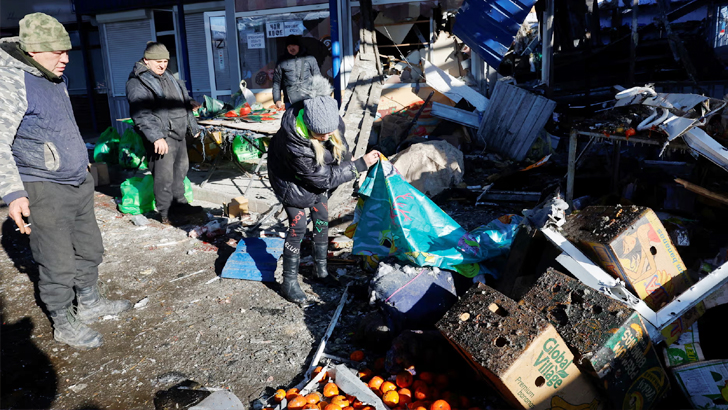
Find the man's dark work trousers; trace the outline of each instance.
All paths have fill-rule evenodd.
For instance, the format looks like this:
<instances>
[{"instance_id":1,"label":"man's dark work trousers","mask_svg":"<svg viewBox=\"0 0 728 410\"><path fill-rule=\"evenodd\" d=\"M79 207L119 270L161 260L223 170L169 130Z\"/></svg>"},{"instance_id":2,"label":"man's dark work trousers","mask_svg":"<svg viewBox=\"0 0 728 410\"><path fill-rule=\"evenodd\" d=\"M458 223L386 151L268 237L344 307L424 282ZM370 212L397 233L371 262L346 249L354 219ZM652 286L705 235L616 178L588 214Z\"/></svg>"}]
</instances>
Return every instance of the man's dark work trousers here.
<instances>
[{"instance_id":1,"label":"man's dark work trousers","mask_svg":"<svg viewBox=\"0 0 728 410\"><path fill-rule=\"evenodd\" d=\"M83 288L95 285L98 279L98 266L101 262L104 249L101 235L94 212L94 180L88 172L85 181L79 186L67 185L50 182L26 182L24 185L27 192L30 205L29 221L31 225L30 244L32 255L39 267L39 290L41 299L49 311L64 309L72 304L75 294L73 287Z\"/></svg>"},{"instance_id":2,"label":"man's dark work trousers","mask_svg":"<svg viewBox=\"0 0 728 410\"><path fill-rule=\"evenodd\" d=\"M186 177L189 167L189 161L186 144L185 140L178 140L170 137L166 139L169 149L167 154L163 155L154 154L154 148L152 144L145 140L145 144L149 158L149 168L153 176L154 182L154 192L157 210L161 216L168 217L169 209L173 201L177 203L187 203L184 194L184 178Z\"/></svg>"}]
</instances>

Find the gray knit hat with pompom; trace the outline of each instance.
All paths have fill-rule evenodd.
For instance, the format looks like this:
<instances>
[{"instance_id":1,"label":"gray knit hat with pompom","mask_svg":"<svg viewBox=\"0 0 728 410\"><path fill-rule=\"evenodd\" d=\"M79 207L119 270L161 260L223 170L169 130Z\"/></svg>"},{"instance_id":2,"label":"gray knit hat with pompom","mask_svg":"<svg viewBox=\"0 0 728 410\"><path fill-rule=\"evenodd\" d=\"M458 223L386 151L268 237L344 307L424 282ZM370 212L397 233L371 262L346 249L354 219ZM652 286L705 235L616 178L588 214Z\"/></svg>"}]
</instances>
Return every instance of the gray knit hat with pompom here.
<instances>
[{"instance_id":1,"label":"gray knit hat with pompom","mask_svg":"<svg viewBox=\"0 0 728 410\"><path fill-rule=\"evenodd\" d=\"M337 101L331 97L333 88L327 79L322 76L318 75L313 77L308 87L302 91L304 98L303 104L304 108L303 120L309 131L319 134L325 134L333 132L338 128L340 119L338 105Z\"/></svg>"}]
</instances>

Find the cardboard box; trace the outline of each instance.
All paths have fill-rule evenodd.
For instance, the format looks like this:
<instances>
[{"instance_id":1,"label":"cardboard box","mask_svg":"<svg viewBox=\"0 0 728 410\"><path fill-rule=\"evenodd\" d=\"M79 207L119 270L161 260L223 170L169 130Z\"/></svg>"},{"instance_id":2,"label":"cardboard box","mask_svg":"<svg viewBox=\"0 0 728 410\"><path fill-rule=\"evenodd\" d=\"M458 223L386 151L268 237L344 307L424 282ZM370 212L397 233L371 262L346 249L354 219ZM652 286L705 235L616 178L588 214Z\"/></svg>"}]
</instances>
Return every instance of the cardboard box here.
<instances>
[{"instance_id":1,"label":"cardboard box","mask_svg":"<svg viewBox=\"0 0 728 410\"><path fill-rule=\"evenodd\" d=\"M685 266L668 233L651 208L634 206L624 207L589 206L578 214L572 214L563 227L564 235L572 242L578 245L609 273L624 281L626 286L652 309L656 311L689 288L693 284L687 274ZM702 302L662 331L668 345L674 343L682 332L688 329L705 311Z\"/></svg>"},{"instance_id":2,"label":"cardboard box","mask_svg":"<svg viewBox=\"0 0 728 410\"><path fill-rule=\"evenodd\" d=\"M526 304L519 304L486 285L478 283L471 288L447 313L436 325L439 330L469 363L478 372L516 409L580 408L595 410L603 408L603 399L588 377L582 374L573 362L574 357L557 331L550 323L531 307Z\"/></svg>"},{"instance_id":3,"label":"cardboard box","mask_svg":"<svg viewBox=\"0 0 728 410\"><path fill-rule=\"evenodd\" d=\"M700 346L700 341L698 331L698 323L696 322L685 332L681 334L677 341L668 347L663 351L665 362L668 367L674 367L706 360Z\"/></svg>"},{"instance_id":4,"label":"cardboard box","mask_svg":"<svg viewBox=\"0 0 728 410\"><path fill-rule=\"evenodd\" d=\"M95 187L98 186L104 186L110 184L110 178L107 163L91 163L90 166L90 171L94 180Z\"/></svg>"},{"instance_id":5,"label":"cardboard box","mask_svg":"<svg viewBox=\"0 0 728 410\"><path fill-rule=\"evenodd\" d=\"M688 364L672 369L678 384L681 388L692 404L693 408L712 409L728 409L728 360L713 360Z\"/></svg>"},{"instance_id":6,"label":"cardboard box","mask_svg":"<svg viewBox=\"0 0 728 410\"><path fill-rule=\"evenodd\" d=\"M659 400L665 396L670 388L667 374L664 370L639 314L625 305L589 288L580 281L549 268L524 297L522 301L534 307L549 320L578 359L575 364L586 374L590 374L604 391L614 409L628 409L639 408L645 410L653 408Z\"/></svg>"},{"instance_id":7,"label":"cardboard box","mask_svg":"<svg viewBox=\"0 0 728 410\"><path fill-rule=\"evenodd\" d=\"M228 217L240 217L244 214L249 213L248 199L243 196L238 196L240 197L233 198L228 205Z\"/></svg>"}]
</instances>

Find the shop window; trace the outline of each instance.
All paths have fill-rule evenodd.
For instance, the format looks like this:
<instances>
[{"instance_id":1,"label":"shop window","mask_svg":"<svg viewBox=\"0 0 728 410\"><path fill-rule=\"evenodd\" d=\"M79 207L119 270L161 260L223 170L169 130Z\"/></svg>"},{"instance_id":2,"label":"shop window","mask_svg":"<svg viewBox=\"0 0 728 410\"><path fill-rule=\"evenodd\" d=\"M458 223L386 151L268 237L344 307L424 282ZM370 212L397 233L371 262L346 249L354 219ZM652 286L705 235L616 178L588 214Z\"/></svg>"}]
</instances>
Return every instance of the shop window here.
<instances>
[{"instance_id":1,"label":"shop window","mask_svg":"<svg viewBox=\"0 0 728 410\"><path fill-rule=\"evenodd\" d=\"M716 15L717 16L716 23L715 44L715 48L726 46L728 46L728 34L726 31L728 23L728 6L719 6Z\"/></svg>"},{"instance_id":2,"label":"shop window","mask_svg":"<svg viewBox=\"0 0 728 410\"><path fill-rule=\"evenodd\" d=\"M240 56L241 78L247 82L249 88L259 89L272 87L274 70L278 58L285 53L285 47L286 37L290 34L300 35L302 44L310 55L316 57L321 73L326 76L331 76L330 40L330 24L328 11L317 11L319 12L290 13L256 17L237 17L237 25Z\"/></svg>"}]
</instances>

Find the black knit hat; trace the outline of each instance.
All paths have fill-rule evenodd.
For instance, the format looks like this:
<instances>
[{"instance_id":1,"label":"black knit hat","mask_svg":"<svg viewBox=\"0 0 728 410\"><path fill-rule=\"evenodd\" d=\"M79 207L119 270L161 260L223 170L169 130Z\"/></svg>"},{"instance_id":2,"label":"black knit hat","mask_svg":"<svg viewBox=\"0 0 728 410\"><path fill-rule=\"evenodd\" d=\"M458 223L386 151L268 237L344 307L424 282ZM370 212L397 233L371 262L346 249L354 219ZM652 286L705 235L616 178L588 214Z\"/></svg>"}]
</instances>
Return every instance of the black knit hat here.
<instances>
[{"instance_id":1,"label":"black knit hat","mask_svg":"<svg viewBox=\"0 0 728 410\"><path fill-rule=\"evenodd\" d=\"M300 36L291 34L286 37L286 41L285 44L286 46L291 45L296 45L300 46Z\"/></svg>"}]
</instances>

